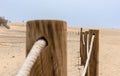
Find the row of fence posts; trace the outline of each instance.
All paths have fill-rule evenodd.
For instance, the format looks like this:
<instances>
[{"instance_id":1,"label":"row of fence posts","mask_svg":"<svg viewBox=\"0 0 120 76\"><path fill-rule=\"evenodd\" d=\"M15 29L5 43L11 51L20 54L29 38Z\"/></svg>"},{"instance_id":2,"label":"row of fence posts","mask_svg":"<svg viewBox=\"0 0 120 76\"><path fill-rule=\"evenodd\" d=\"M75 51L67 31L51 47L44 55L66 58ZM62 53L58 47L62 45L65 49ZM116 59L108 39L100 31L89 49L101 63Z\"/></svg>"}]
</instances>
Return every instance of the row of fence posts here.
<instances>
[{"instance_id":1,"label":"row of fence posts","mask_svg":"<svg viewBox=\"0 0 120 76\"><path fill-rule=\"evenodd\" d=\"M90 44L92 36L95 35L95 38L93 44L92 51L89 63L87 71L86 76L98 76L99 66L98 62L99 64L99 30L94 30L90 29L89 31L84 31L84 33L81 27L81 31L80 34L81 32L80 37L80 53L81 61L81 65L84 65L85 66L87 58L87 55L89 51L88 51L90 48Z\"/></svg>"},{"instance_id":2,"label":"row of fence posts","mask_svg":"<svg viewBox=\"0 0 120 76\"><path fill-rule=\"evenodd\" d=\"M46 48L43 49L42 53L40 53L40 55L37 59L34 65L31 70L30 75L31 76L67 76L67 23L65 21L53 20L31 20L33 21L28 21L27 23L26 40L26 56L27 56L35 41L42 37L43 37L47 40L48 44ZM97 30L92 30L84 32L83 33L81 28L80 44L80 48L81 64L84 65L85 65L86 60L87 56L86 48L87 50L86 44L87 36L89 33L89 43L91 39L91 35L94 34L95 36L95 40L94 42L92 52L93 50L91 57L90 62L86 76L98 76L98 58L99 38L99 31ZM83 41L83 37L84 39L84 44Z\"/></svg>"}]
</instances>

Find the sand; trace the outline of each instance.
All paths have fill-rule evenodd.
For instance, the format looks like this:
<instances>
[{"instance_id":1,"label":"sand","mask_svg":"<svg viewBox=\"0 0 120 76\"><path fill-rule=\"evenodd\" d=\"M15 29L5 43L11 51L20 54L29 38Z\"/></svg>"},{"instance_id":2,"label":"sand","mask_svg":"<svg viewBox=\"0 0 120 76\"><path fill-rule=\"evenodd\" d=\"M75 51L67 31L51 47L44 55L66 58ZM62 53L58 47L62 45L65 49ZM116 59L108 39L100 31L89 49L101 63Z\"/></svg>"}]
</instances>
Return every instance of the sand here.
<instances>
[{"instance_id":1,"label":"sand","mask_svg":"<svg viewBox=\"0 0 120 76\"><path fill-rule=\"evenodd\" d=\"M0 27L0 76L15 76L16 74L19 70L25 59L25 55L26 35L25 33L26 31L25 23L10 23L11 29L9 30L3 27ZM120 50L120 30L114 29L100 29L100 47L99 64L99 76L120 76L120 58L119 60L120 53L119 48ZM68 76L80 76L81 72L82 74L83 66L77 66L80 64L79 51L79 35L75 32L79 31L79 29L73 28L69 28L68 30L69 32L71 31L76 33L69 33L67 36L68 41L67 44L68 44L67 46L68 50L67 51L68 71Z\"/></svg>"}]
</instances>

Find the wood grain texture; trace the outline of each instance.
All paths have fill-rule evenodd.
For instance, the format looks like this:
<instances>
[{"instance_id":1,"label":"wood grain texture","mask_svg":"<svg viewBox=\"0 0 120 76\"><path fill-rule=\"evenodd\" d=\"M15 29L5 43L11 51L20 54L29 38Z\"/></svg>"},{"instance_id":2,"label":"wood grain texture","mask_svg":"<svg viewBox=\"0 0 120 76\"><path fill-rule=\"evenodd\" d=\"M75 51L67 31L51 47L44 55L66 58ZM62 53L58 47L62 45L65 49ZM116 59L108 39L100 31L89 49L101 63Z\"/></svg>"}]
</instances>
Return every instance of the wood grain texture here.
<instances>
[{"instance_id":1,"label":"wood grain texture","mask_svg":"<svg viewBox=\"0 0 120 76\"><path fill-rule=\"evenodd\" d=\"M88 46L90 49L90 44L92 36L93 35L95 35L95 37L94 41L91 55L89 65L87 69L87 71L86 76L98 76L99 66L98 61L99 63L99 30L93 30L91 29L88 31L83 32L83 29L81 28L80 43L80 51L81 61L81 65L85 65L86 64L87 54L87 39L89 39L89 46Z\"/></svg>"},{"instance_id":2,"label":"wood grain texture","mask_svg":"<svg viewBox=\"0 0 120 76\"><path fill-rule=\"evenodd\" d=\"M88 31L85 31L84 34L84 42L85 42L84 46L85 52L85 56L84 60L85 64L84 65L86 64L87 58L87 45L88 35ZM88 69L86 75L87 76L88 74Z\"/></svg>"},{"instance_id":3,"label":"wood grain texture","mask_svg":"<svg viewBox=\"0 0 120 76\"><path fill-rule=\"evenodd\" d=\"M82 28L81 27L80 38L80 53L81 61L81 65L85 65L87 57L87 50L86 47L87 49L86 44L86 38L85 31L84 33Z\"/></svg>"},{"instance_id":4,"label":"wood grain texture","mask_svg":"<svg viewBox=\"0 0 120 76\"><path fill-rule=\"evenodd\" d=\"M90 38L89 41L91 41L92 35L95 35L94 43L93 43L93 48L92 48L91 58L90 58L89 67L88 67L88 75L87 76L98 76L99 75L98 72L99 72L99 30L89 30L89 36ZM90 42L89 42L90 43ZM90 44L89 45L90 45Z\"/></svg>"},{"instance_id":5,"label":"wood grain texture","mask_svg":"<svg viewBox=\"0 0 120 76\"><path fill-rule=\"evenodd\" d=\"M66 36L67 32L67 23L63 21L53 20L35 20L31 21L28 21L27 24L26 42L27 43L26 46L26 53L28 54L33 45L35 41L41 37L47 38L45 39L49 42L48 43L47 47L43 49L41 54L40 55L32 68L30 75L31 76L67 76L67 48L66 50L67 46L67 42L66 44L67 38Z\"/></svg>"}]
</instances>

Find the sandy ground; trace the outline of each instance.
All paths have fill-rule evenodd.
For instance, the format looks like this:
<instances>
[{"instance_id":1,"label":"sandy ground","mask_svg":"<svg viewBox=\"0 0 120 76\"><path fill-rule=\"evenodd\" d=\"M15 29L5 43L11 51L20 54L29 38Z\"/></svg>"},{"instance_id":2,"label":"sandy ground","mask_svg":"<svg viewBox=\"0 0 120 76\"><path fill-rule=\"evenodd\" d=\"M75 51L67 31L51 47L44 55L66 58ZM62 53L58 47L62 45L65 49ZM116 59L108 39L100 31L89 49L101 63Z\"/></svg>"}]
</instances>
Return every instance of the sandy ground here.
<instances>
[{"instance_id":1,"label":"sandy ground","mask_svg":"<svg viewBox=\"0 0 120 76\"><path fill-rule=\"evenodd\" d=\"M0 27L0 76L15 76L18 71L20 68L25 59L25 33L26 29L24 24L22 23L13 23L8 25L12 26L11 27L10 31L3 27ZM99 71L99 76L120 76L120 58L119 60L120 52L119 50L120 46L120 30L114 29L100 29L100 48ZM82 71L82 66L77 66L80 64L79 51L79 35L78 35L75 33L69 33L67 37L68 41L67 45L68 51L67 49L68 57L68 76L80 76L80 75ZM67 31L76 31L75 28L74 29L70 29ZM78 28L77 30L79 30Z\"/></svg>"}]
</instances>

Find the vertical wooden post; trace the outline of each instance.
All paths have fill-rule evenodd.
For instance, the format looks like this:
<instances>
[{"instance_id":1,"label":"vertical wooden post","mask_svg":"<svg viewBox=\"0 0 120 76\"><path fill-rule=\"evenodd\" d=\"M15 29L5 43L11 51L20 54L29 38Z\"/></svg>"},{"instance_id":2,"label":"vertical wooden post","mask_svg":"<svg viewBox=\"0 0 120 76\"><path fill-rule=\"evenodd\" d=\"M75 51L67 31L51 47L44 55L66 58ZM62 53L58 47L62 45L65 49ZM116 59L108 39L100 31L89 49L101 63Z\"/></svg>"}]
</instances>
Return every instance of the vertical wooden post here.
<instances>
[{"instance_id":1,"label":"vertical wooden post","mask_svg":"<svg viewBox=\"0 0 120 76\"><path fill-rule=\"evenodd\" d=\"M85 31L84 35L85 47L84 46L85 52L85 62L84 66L86 64L87 56L87 52L88 54L87 49L87 42L88 38L87 34L88 36L88 31ZM86 73L86 76L89 74L87 73ZM88 70L87 69L87 71L88 71Z\"/></svg>"},{"instance_id":2,"label":"vertical wooden post","mask_svg":"<svg viewBox=\"0 0 120 76\"><path fill-rule=\"evenodd\" d=\"M83 32L81 28L81 30L80 43L80 49L81 61L81 65L84 65L85 66L87 58L87 41L88 37L87 39L88 31ZM88 75L86 72L86 76Z\"/></svg>"},{"instance_id":3,"label":"vertical wooden post","mask_svg":"<svg viewBox=\"0 0 120 76\"><path fill-rule=\"evenodd\" d=\"M89 65L88 70L87 74L88 72L87 76L98 76L99 66L99 62L98 64L99 60L99 30L90 30L89 33L89 39L90 37L89 41L91 41L92 35L95 35L95 37L94 41L91 55Z\"/></svg>"},{"instance_id":4,"label":"vertical wooden post","mask_svg":"<svg viewBox=\"0 0 120 76\"><path fill-rule=\"evenodd\" d=\"M83 32L81 27L80 38L80 53L81 61L81 65L85 65L87 57L87 53L86 40L86 34L88 33Z\"/></svg>"},{"instance_id":5,"label":"vertical wooden post","mask_svg":"<svg viewBox=\"0 0 120 76\"><path fill-rule=\"evenodd\" d=\"M26 43L26 50L27 54L28 54L33 45L36 40L42 37L44 37L48 42L48 44L46 48L45 48L37 59L37 60L31 70L30 76L67 76L67 53L66 49L67 45L66 43L67 39L67 26L66 22L62 21L54 20L32 20L34 21L29 21L27 22L27 26Z\"/></svg>"},{"instance_id":6,"label":"vertical wooden post","mask_svg":"<svg viewBox=\"0 0 120 76\"><path fill-rule=\"evenodd\" d=\"M85 31L84 36L85 46L86 56L86 60L87 58L87 42L88 38L87 34L88 36L88 31Z\"/></svg>"},{"instance_id":7,"label":"vertical wooden post","mask_svg":"<svg viewBox=\"0 0 120 76\"><path fill-rule=\"evenodd\" d=\"M83 39L83 29L81 27L80 32L80 53L81 61L81 65L84 65L85 61L84 60L84 52Z\"/></svg>"}]
</instances>

